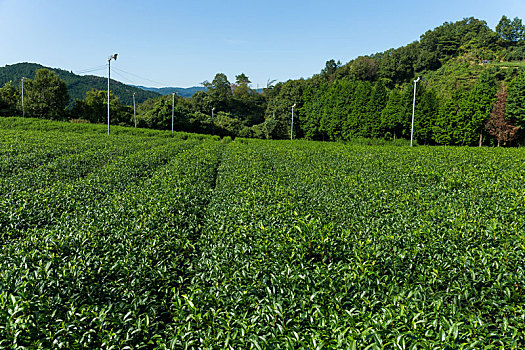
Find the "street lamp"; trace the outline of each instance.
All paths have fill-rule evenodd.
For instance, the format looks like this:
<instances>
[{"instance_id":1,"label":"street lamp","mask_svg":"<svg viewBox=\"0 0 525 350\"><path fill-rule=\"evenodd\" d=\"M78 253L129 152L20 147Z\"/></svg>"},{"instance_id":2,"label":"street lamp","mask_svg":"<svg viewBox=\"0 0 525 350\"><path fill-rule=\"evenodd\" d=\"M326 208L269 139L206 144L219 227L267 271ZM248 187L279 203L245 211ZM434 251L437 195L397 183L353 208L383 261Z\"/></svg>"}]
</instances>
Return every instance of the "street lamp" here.
<instances>
[{"instance_id":1,"label":"street lamp","mask_svg":"<svg viewBox=\"0 0 525 350\"><path fill-rule=\"evenodd\" d=\"M292 141L293 137L293 128L294 108L296 107L296 103L294 103L292 107L292 112L291 127L290 138Z\"/></svg>"},{"instance_id":2,"label":"street lamp","mask_svg":"<svg viewBox=\"0 0 525 350\"><path fill-rule=\"evenodd\" d=\"M419 76L414 82L414 89L413 104L412 121L411 132L410 147L414 146L413 145L413 141L414 123L415 106L416 92L416 87L421 78Z\"/></svg>"},{"instance_id":3,"label":"street lamp","mask_svg":"<svg viewBox=\"0 0 525 350\"><path fill-rule=\"evenodd\" d=\"M171 129L173 135L174 129L174 110L175 100L175 96L176 92L173 92L172 95L172 118Z\"/></svg>"},{"instance_id":4,"label":"street lamp","mask_svg":"<svg viewBox=\"0 0 525 350\"><path fill-rule=\"evenodd\" d=\"M23 118L25 118L25 112L24 95L24 80L27 78L23 77L22 77L21 81L22 85L22 100L23 114Z\"/></svg>"},{"instance_id":5,"label":"street lamp","mask_svg":"<svg viewBox=\"0 0 525 350\"><path fill-rule=\"evenodd\" d=\"M214 120L214 115L215 107L213 107L212 110L212 135L214 135L214 125L215 127Z\"/></svg>"},{"instance_id":6,"label":"street lamp","mask_svg":"<svg viewBox=\"0 0 525 350\"><path fill-rule=\"evenodd\" d=\"M108 99L107 114L108 134L109 136L110 132L110 63L112 59L115 60L117 59L117 55L119 54L115 54L109 57L108 58Z\"/></svg>"},{"instance_id":7,"label":"street lamp","mask_svg":"<svg viewBox=\"0 0 525 350\"><path fill-rule=\"evenodd\" d=\"M134 116L134 120L135 128L137 127L136 112L135 97L136 93L134 91L133 96L133 104Z\"/></svg>"}]
</instances>

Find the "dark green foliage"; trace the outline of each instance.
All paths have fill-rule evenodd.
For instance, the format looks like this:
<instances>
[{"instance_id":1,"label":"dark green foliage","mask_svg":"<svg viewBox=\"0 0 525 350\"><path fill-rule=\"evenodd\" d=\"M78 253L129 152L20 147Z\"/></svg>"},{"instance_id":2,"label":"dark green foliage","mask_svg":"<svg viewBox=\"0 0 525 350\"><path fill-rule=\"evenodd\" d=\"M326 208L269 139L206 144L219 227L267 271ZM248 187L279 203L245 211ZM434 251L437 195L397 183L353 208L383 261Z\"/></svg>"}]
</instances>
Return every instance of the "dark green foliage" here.
<instances>
[{"instance_id":1,"label":"dark green foliage","mask_svg":"<svg viewBox=\"0 0 525 350\"><path fill-rule=\"evenodd\" d=\"M15 116L20 115L21 103L21 99L20 94L18 90L12 82L7 82L0 90L0 116Z\"/></svg>"},{"instance_id":2,"label":"dark green foliage","mask_svg":"<svg viewBox=\"0 0 525 350\"><path fill-rule=\"evenodd\" d=\"M518 76L509 83L508 90L508 95L506 103L506 107L505 111L506 115L510 120L514 120L522 130L525 126L525 70L522 70Z\"/></svg>"},{"instance_id":3,"label":"dark green foliage","mask_svg":"<svg viewBox=\"0 0 525 350\"><path fill-rule=\"evenodd\" d=\"M423 84L419 84L416 96L417 109L415 110L414 127L414 139L420 144L426 145L427 144L435 144L435 141L433 133L433 129L438 115L439 107L439 101L434 90L427 90Z\"/></svg>"},{"instance_id":4,"label":"dark green foliage","mask_svg":"<svg viewBox=\"0 0 525 350\"><path fill-rule=\"evenodd\" d=\"M291 118L291 109L294 104L298 104L295 110L296 113L300 111L303 92L308 86L304 79L295 81L291 80L283 83L279 83L274 86L264 90L265 96L268 102L265 114L266 121L265 121L268 137L275 139L290 138ZM302 127L299 123L293 126L298 133L293 137L301 137ZM297 121L302 119L296 115L294 119Z\"/></svg>"},{"instance_id":5,"label":"dark green foliage","mask_svg":"<svg viewBox=\"0 0 525 350\"><path fill-rule=\"evenodd\" d=\"M520 41L525 39L525 28L522 23L522 20L517 17L511 22L510 19L503 15L501 19L496 28L496 32L501 39L507 42L515 42Z\"/></svg>"},{"instance_id":6,"label":"dark green foliage","mask_svg":"<svg viewBox=\"0 0 525 350\"><path fill-rule=\"evenodd\" d=\"M381 112L385 107L387 102L388 96L387 91L381 79L379 79L375 84L369 100L368 111L365 121L366 121L366 129L363 136L368 137L377 138L382 136L381 129Z\"/></svg>"},{"instance_id":7,"label":"dark green foliage","mask_svg":"<svg viewBox=\"0 0 525 350\"><path fill-rule=\"evenodd\" d=\"M72 117L85 120L91 123L107 123L107 91L102 91L92 90L87 92L85 98L82 100L76 100L70 113ZM110 124L115 125L132 125L132 111L129 107L123 106L116 97L112 93L110 96Z\"/></svg>"},{"instance_id":8,"label":"dark green foliage","mask_svg":"<svg viewBox=\"0 0 525 350\"><path fill-rule=\"evenodd\" d=\"M390 93L390 94L386 105L381 114L381 128L386 138L391 138L395 139L401 137L406 137L408 134L409 112L409 99L403 98L408 94L404 94L396 89Z\"/></svg>"},{"instance_id":9,"label":"dark green foliage","mask_svg":"<svg viewBox=\"0 0 525 350\"><path fill-rule=\"evenodd\" d=\"M25 105L26 115L32 117L44 119L59 120L67 119L65 109L69 101L69 97L66 84L65 82L61 80L55 72L47 69L40 69L35 72L35 79L27 79L24 83Z\"/></svg>"}]
</instances>

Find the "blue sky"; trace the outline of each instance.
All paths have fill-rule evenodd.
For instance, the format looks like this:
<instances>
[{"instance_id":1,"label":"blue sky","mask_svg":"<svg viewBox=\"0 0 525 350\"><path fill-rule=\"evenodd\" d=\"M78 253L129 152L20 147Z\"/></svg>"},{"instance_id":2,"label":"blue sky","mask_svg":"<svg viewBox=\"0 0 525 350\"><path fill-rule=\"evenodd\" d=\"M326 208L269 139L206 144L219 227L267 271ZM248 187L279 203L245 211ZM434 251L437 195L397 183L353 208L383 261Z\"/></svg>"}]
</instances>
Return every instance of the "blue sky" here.
<instances>
[{"instance_id":1,"label":"blue sky","mask_svg":"<svg viewBox=\"0 0 525 350\"><path fill-rule=\"evenodd\" d=\"M107 76L103 66L110 54L119 53L118 61L112 64L112 78L131 84L161 87L166 86L188 87L198 85L205 80L212 80L216 73L225 73L233 83L236 74L245 73L255 86L264 87L268 79L280 81L308 77L320 72L326 61L333 58L345 63L358 56L370 54L405 45L416 40L426 31L447 22L451 22L472 16L486 21L493 29L503 15L525 19L525 0L472 1L468 0L415 1L409 0L387 1L339 1L280 0L254 1L227 0L215 1L201 0L165 1L107 0L103 1L49 0L0 0L0 66L22 62L33 62L77 72L100 68L91 74Z\"/></svg>"}]
</instances>

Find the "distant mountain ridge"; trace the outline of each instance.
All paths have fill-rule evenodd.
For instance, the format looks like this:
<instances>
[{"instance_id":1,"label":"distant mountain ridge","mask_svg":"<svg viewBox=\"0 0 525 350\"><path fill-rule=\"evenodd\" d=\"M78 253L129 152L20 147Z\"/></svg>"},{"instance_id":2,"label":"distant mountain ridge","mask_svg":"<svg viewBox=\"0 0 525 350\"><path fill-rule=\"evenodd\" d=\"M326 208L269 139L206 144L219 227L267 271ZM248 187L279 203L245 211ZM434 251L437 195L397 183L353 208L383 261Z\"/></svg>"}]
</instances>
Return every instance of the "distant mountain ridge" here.
<instances>
[{"instance_id":1,"label":"distant mountain ridge","mask_svg":"<svg viewBox=\"0 0 525 350\"><path fill-rule=\"evenodd\" d=\"M178 96L188 98L192 96L197 92L201 91L205 91L208 90L204 87L196 87L198 86L186 88L174 87L169 87L157 88L141 86L134 86L143 90L148 91L155 92L161 95L168 95L174 92L176 92Z\"/></svg>"},{"instance_id":2,"label":"distant mountain ridge","mask_svg":"<svg viewBox=\"0 0 525 350\"><path fill-rule=\"evenodd\" d=\"M75 99L83 99L87 91L92 89L103 90L107 90L107 78L90 75L81 76L62 69L46 67L39 64L26 62L0 67L0 87L11 80L16 83L20 82L22 77L33 79L37 70L44 68L51 70L57 73L60 78L66 82L70 98L70 106ZM126 105L132 105L133 101L133 94L135 93L136 102L141 103L148 99L160 96L158 92L149 91L133 86L124 84L118 81L111 79L111 92L119 98L120 102Z\"/></svg>"}]
</instances>

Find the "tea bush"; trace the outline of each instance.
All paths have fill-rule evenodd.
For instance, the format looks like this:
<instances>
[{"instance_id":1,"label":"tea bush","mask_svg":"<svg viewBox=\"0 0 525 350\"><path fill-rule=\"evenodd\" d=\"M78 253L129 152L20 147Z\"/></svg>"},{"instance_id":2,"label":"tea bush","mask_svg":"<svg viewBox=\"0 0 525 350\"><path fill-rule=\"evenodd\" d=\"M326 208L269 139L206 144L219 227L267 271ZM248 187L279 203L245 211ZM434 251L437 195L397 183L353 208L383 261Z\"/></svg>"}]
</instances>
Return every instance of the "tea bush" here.
<instances>
[{"instance_id":1,"label":"tea bush","mask_svg":"<svg viewBox=\"0 0 525 350\"><path fill-rule=\"evenodd\" d=\"M0 129L0 348L144 348L271 349L320 348L377 349L430 348L434 349L525 348L525 269L524 168L525 154L519 149L400 147L294 141L243 140L225 143L212 138L149 136L123 133L111 136L85 129L67 133L50 124L49 130L36 130L26 124Z\"/></svg>"}]
</instances>

